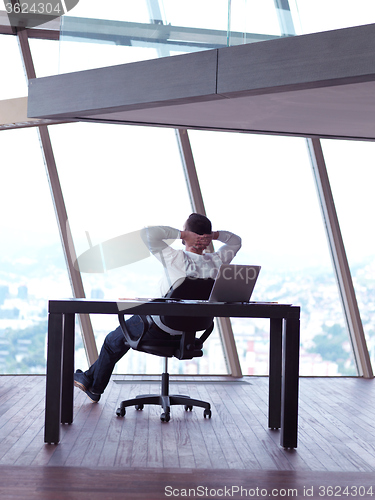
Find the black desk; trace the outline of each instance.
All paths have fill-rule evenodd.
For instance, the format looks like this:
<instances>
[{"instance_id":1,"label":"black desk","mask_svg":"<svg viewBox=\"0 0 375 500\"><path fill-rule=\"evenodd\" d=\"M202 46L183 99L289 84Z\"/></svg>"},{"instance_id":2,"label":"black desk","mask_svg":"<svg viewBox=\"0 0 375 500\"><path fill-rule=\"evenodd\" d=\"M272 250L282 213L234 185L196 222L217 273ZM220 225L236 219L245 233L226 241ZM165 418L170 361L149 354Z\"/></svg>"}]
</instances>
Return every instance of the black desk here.
<instances>
[{"instance_id":1,"label":"black desk","mask_svg":"<svg viewBox=\"0 0 375 500\"><path fill-rule=\"evenodd\" d=\"M156 315L231 317L260 318L270 318L269 404L268 427L275 429L281 428L280 445L286 448L297 448L299 354L300 308L296 306L266 303L234 304L210 303L134 301L121 302L127 314ZM45 421L45 442L58 444L60 437L60 423L69 424L73 423L74 355L74 341L75 313L118 314L118 302L114 301L79 299L50 300L49 303Z\"/></svg>"}]
</instances>

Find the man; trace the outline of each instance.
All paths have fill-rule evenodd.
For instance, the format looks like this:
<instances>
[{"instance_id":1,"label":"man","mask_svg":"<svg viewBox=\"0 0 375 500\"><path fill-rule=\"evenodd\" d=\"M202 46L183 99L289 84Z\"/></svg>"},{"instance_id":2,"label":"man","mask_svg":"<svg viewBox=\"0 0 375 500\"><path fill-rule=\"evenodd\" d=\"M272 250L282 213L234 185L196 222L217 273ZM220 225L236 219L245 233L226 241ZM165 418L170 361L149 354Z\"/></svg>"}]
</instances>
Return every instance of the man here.
<instances>
[{"instance_id":1,"label":"man","mask_svg":"<svg viewBox=\"0 0 375 500\"><path fill-rule=\"evenodd\" d=\"M164 272L160 286L161 295L164 296L172 287L177 285L187 276L198 278L211 278L215 279L221 265L230 263L233 259L241 246L241 237L227 231L212 231L211 221L205 216L194 213L189 216L185 223L182 231L166 226L157 226L144 228L141 232L141 236L151 253L163 264ZM98 402L108 383L116 363L123 357L130 348L126 342L120 325L117 329L107 335L97 360L85 373L78 369L74 375L74 385L85 392L92 402ZM165 339L181 333L172 330L162 324L157 316L152 316L154 323L150 326L144 338ZM129 332L135 338L140 336L143 330L143 321L139 316L135 315L126 321L126 325ZM211 253L204 252L213 239L225 243L218 251ZM180 238L185 246L185 250L177 250L168 245L165 240L174 240Z\"/></svg>"}]
</instances>

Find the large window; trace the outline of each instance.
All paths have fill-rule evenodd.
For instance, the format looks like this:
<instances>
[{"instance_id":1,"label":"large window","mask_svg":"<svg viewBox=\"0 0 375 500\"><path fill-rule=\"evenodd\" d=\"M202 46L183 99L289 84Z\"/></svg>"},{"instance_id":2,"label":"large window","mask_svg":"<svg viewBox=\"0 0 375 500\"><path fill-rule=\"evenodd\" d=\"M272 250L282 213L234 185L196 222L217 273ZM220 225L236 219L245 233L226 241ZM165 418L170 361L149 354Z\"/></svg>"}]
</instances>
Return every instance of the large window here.
<instances>
[{"instance_id":1,"label":"large window","mask_svg":"<svg viewBox=\"0 0 375 500\"><path fill-rule=\"evenodd\" d=\"M330 259L305 140L244 134L189 131L207 213L217 229L230 229L243 237L243 247L235 262L261 264L263 268L252 299L298 304L302 307L302 326L301 375L355 375L354 362ZM73 123L49 127L53 147L77 254L82 254L91 246L150 224L168 224L179 228L191 210L174 131L170 129ZM62 19L62 42L29 39L37 77L122 63L293 34L279 27L289 19L287 10L275 8L274 0L214 0L185 2L181 0L146 1L120 0L111 2L112 12L100 0L81 0L74 10ZM0 200L3 216L0 222L3 243L0 250L0 359L3 373L36 373L45 371L46 310L48 298L72 296L36 128L4 131L0 134L1 162ZM373 169L373 145L367 142L322 141L327 166L371 357L375 360L374 289L374 239L371 229ZM82 275L87 297L121 298L157 294L160 265L150 256L137 262L101 273L86 273ZM297 34L375 22L375 6L373 0L318 2L289 0ZM244 374L266 374L268 370L268 321L233 319L233 327ZM0 100L27 96L27 86L16 36L0 34L0 49L3 69L0 81ZM225 373L226 367L218 334L214 332L206 346L208 355L193 363L175 363L171 371L183 370L193 373ZM161 371L159 358L131 353L117 366L120 373L153 373ZM117 326L116 318L93 316L92 320L99 349L106 333ZM76 364L84 369L87 363L78 327ZM127 23L133 23L131 36L122 30ZM182 28L168 35L169 26ZM83 29L81 37L77 37L80 25Z\"/></svg>"},{"instance_id":2,"label":"large window","mask_svg":"<svg viewBox=\"0 0 375 500\"><path fill-rule=\"evenodd\" d=\"M71 295L71 293L55 217L36 129L5 130L0 133L1 167L0 174L0 208L2 215L0 219L1 242L0 251L0 373L45 373L45 351L47 328L47 315L48 299Z\"/></svg>"},{"instance_id":3,"label":"large window","mask_svg":"<svg viewBox=\"0 0 375 500\"><path fill-rule=\"evenodd\" d=\"M51 127L51 136L77 254L81 255L93 246L115 237L134 232L148 225L167 225L181 229L191 209L174 130L169 129L90 124L81 123ZM162 270L160 263L151 256L142 256L142 260L103 272L82 274L83 281L87 297L112 299L161 296L158 285ZM131 351L116 367L118 373L158 373L161 368L159 358L144 355ZM98 348L102 345L105 335L119 325L116 317L91 315ZM218 357L216 353L207 359L183 363L176 367L177 371L213 373L218 364ZM221 352L221 372L226 370ZM181 241L175 241L176 248L182 248ZM124 259L126 262L126 249L124 249Z\"/></svg>"},{"instance_id":4,"label":"large window","mask_svg":"<svg viewBox=\"0 0 375 500\"><path fill-rule=\"evenodd\" d=\"M362 142L323 140L322 145L339 220L351 272L356 295L372 363L375 361L375 320L374 316L375 306L375 235L372 229L375 210L375 200L373 194L373 188L375 180L375 145L370 142Z\"/></svg>"},{"instance_id":5,"label":"large window","mask_svg":"<svg viewBox=\"0 0 375 500\"><path fill-rule=\"evenodd\" d=\"M260 264L262 268L253 296L254 300L287 303L301 306L301 375L319 375L356 374L339 297L330 259L328 247L314 185L305 139L191 131L190 135L207 212L212 219L216 229L229 229L243 237L243 247L236 257L236 263ZM244 374L268 374L268 357L269 323L264 320L247 320L231 319ZM341 344L337 339L337 330L343 333Z\"/></svg>"},{"instance_id":6,"label":"large window","mask_svg":"<svg viewBox=\"0 0 375 500\"><path fill-rule=\"evenodd\" d=\"M0 209L2 215L0 219L1 244L0 249L0 373L45 373L45 351L47 328L47 299L51 298L71 295L66 269L48 184L36 128L0 131L1 166L0 171ZM0 35L0 48L2 64L2 77L0 81L0 100L27 96L27 86L16 36Z\"/></svg>"}]
</instances>

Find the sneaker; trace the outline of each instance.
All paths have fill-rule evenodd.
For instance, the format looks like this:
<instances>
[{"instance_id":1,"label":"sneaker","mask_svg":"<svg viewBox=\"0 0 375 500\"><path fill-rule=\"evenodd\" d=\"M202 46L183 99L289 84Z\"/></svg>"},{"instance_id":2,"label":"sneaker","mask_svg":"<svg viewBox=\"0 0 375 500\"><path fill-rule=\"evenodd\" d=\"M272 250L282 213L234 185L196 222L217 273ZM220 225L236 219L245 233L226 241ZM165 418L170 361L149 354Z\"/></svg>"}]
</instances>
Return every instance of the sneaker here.
<instances>
[{"instance_id":1,"label":"sneaker","mask_svg":"<svg viewBox=\"0 0 375 500\"><path fill-rule=\"evenodd\" d=\"M91 401L97 403L100 399L101 395L100 394L96 394L90 391L89 388L89 382L87 378L84 373L80 370L78 369L74 374L74 386L78 388L84 392L88 396Z\"/></svg>"}]
</instances>

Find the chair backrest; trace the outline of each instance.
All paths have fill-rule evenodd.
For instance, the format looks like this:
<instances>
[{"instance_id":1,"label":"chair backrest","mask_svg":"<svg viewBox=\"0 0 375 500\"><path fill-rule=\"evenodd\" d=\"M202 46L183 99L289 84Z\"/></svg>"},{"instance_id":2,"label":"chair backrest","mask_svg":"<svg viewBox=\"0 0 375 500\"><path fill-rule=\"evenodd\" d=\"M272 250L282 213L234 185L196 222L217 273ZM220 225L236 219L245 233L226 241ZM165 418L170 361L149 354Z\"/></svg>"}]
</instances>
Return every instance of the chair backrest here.
<instances>
[{"instance_id":1,"label":"chair backrest","mask_svg":"<svg viewBox=\"0 0 375 500\"><path fill-rule=\"evenodd\" d=\"M183 332L182 336L166 335L166 339L143 339L143 335L138 339L132 339L126 327L126 323L124 317L124 312L119 312L119 318L120 324L126 339L130 346L136 350L164 357L170 357L174 356L180 359L190 359L203 355L202 347L203 343L212 332L214 325L212 317L197 317L191 316L187 317L165 316L160 317L163 323L173 329ZM167 294L165 298L192 300L208 300L212 287L214 283L214 279L192 279L186 278L180 286L176 287ZM146 317L141 316L145 324L144 334L148 331L148 325ZM205 330L203 334L197 340L195 332Z\"/></svg>"},{"instance_id":2,"label":"chair backrest","mask_svg":"<svg viewBox=\"0 0 375 500\"><path fill-rule=\"evenodd\" d=\"M167 293L166 298L186 300L208 300L214 283L213 278L202 279L204 278L192 278L186 277L179 286L172 289ZM212 317L198 317L190 316L186 317L176 316L161 316L160 318L163 324L175 330L184 331L199 331L208 329L213 321Z\"/></svg>"}]
</instances>

